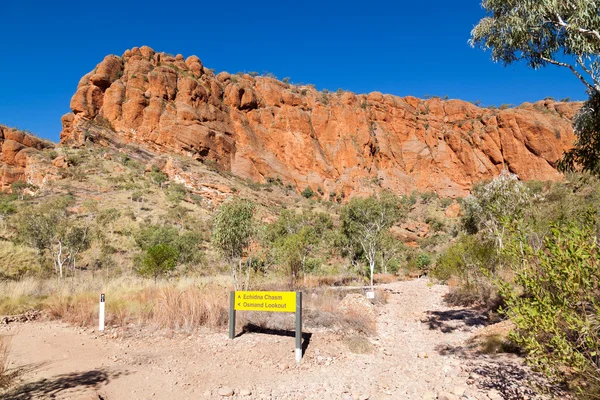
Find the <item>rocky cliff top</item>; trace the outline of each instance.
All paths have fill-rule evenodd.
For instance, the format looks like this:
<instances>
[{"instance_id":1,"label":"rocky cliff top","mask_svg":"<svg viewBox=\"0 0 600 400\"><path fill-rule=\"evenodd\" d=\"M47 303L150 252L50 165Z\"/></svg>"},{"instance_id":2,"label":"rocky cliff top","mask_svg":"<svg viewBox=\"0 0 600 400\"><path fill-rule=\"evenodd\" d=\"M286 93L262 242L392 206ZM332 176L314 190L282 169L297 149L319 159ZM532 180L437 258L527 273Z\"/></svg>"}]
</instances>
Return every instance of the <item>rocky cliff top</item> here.
<instances>
[{"instance_id":1,"label":"rocky cliff top","mask_svg":"<svg viewBox=\"0 0 600 400\"><path fill-rule=\"evenodd\" d=\"M268 77L222 72L216 75L204 66L198 57L160 53L144 46L125 51L122 56L109 55L81 80L71 102L72 112L64 116L60 142L75 144L88 140L103 141L93 131L122 142L140 144L155 152L175 152L200 160L213 162L236 175L258 181L277 178L301 190L308 185L325 197L372 193L383 188L406 194L413 190L434 191L443 196L462 196L467 194L474 182L493 177L505 168L525 179L554 180L561 178L554 166L564 150L571 147L574 139L570 120L580 107L580 103L561 103L548 100L503 110L491 110L458 100L403 98L376 92L358 95L350 92L320 92L310 85L294 85Z\"/></svg>"}]
</instances>

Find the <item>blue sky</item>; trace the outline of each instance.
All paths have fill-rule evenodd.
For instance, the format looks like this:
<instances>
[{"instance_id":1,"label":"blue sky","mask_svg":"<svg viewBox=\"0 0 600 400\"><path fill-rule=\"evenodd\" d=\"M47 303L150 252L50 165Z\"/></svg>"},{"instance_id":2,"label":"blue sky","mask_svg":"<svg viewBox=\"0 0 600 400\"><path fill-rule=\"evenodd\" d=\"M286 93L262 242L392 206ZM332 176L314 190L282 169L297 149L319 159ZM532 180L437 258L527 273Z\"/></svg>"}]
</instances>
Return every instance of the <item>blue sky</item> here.
<instances>
[{"instance_id":1,"label":"blue sky","mask_svg":"<svg viewBox=\"0 0 600 400\"><path fill-rule=\"evenodd\" d=\"M81 76L92 70L107 54L121 55L127 48L148 45L158 51L198 56L207 67L231 72L248 71L271 72L280 78L289 77L292 83L314 83L318 89L336 90L340 88L358 93L377 91L404 96L440 95L471 101L481 100L484 105L517 104L547 97L585 99L584 87L570 72L553 67L532 71L522 64L506 67L491 62L490 54L468 46L469 32L484 14L479 1L351 1L193 1L108 1L99 2L23 0L19 2L3 1L0 8L0 123L29 130L57 142L61 130L60 117L69 110L69 103Z\"/></svg>"}]
</instances>

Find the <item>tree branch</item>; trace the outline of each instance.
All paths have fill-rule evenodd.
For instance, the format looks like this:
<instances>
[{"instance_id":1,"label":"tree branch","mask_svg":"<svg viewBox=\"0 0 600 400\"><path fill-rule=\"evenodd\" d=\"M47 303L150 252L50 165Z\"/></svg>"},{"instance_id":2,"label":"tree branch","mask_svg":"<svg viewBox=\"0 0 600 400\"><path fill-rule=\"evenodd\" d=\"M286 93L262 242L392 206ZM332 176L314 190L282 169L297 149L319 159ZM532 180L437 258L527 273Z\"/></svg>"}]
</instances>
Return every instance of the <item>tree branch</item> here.
<instances>
[{"instance_id":1,"label":"tree branch","mask_svg":"<svg viewBox=\"0 0 600 400\"><path fill-rule=\"evenodd\" d=\"M579 32L584 34L594 36L600 43L600 34L598 31L594 30L587 29L579 27L575 27L575 30ZM558 20L558 24L563 27L566 28L570 28L573 26L569 24L568 24L564 21L560 15L556 14L556 16Z\"/></svg>"},{"instance_id":2,"label":"tree branch","mask_svg":"<svg viewBox=\"0 0 600 400\"><path fill-rule=\"evenodd\" d=\"M577 62L582 69L589 75L595 83L597 82L596 75L595 77L594 71L587 67L583 61L581 56L580 56L578 57L577 58Z\"/></svg>"},{"instance_id":3,"label":"tree branch","mask_svg":"<svg viewBox=\"0 0 600 400\"><path fill-rule=\"evenodd\" d=\"M562 62L557 61L543 56L539 56L542 60L551 64L563 67L570 69L587 88L591 90L596 91L596 88L588 82L585 79L572 65Z\"/></svg>"}]
</instances>

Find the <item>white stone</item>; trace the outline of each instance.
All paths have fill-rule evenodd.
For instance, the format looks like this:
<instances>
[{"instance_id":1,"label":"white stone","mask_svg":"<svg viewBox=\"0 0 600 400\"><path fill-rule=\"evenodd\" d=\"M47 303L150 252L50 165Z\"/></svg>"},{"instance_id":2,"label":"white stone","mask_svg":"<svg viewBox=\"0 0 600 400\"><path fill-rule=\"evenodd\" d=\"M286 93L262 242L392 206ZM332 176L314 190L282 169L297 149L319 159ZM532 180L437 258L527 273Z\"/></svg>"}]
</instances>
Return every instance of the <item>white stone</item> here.
<instances>
[{"instance_id":1,"label":"white stone","mask_svg":"<svg viewBox=\"0 0 600 400\"><path fill-rule=\"evenodd\" d=\"M232 388L228 387L223 387L218 390L218 395L222 396L223 397L228 397L233 396L234 392L234 391Z\"/></svg>"}]
</instances>

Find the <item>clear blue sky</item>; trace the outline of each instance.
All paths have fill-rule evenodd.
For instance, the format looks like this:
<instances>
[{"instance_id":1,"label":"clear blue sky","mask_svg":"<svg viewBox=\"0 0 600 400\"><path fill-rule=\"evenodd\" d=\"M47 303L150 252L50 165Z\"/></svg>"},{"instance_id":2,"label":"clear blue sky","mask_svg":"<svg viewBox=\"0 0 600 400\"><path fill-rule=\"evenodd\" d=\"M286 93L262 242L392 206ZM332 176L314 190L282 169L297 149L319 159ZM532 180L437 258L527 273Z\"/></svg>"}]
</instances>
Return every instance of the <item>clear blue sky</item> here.
<instances>
[{"instance_id":1,"label":"clear blue sky","mask_svg":"<svg viewBox=\"0 0 600 400\"><path fill-rule=\"evenodd\" d=\"M491 62L489 53L470 48L467 43L471 29L484 14L479 0L459 1L438 0L420 1L289 1L283 0L253 1L106 1L100 2L72 1L23 0L0 2L0 123L32 131L45 138L57 141L61 129L60 117L69 110L69 103L81 76L92 70L107 54L121 55L127 48L148 45L158 51L199 56L206 67L232 72L247 71L270 72L281 78L288 77L295 83L314 83L318 89L334 90L341 88L359 93L378 91L404 96L444 95L470 101L481 100L484 105L533 101L547 97L585 99L584 87L569 71L549 67L535 72L521 64L507 67Z\"/></svg>"}]
</instances>

